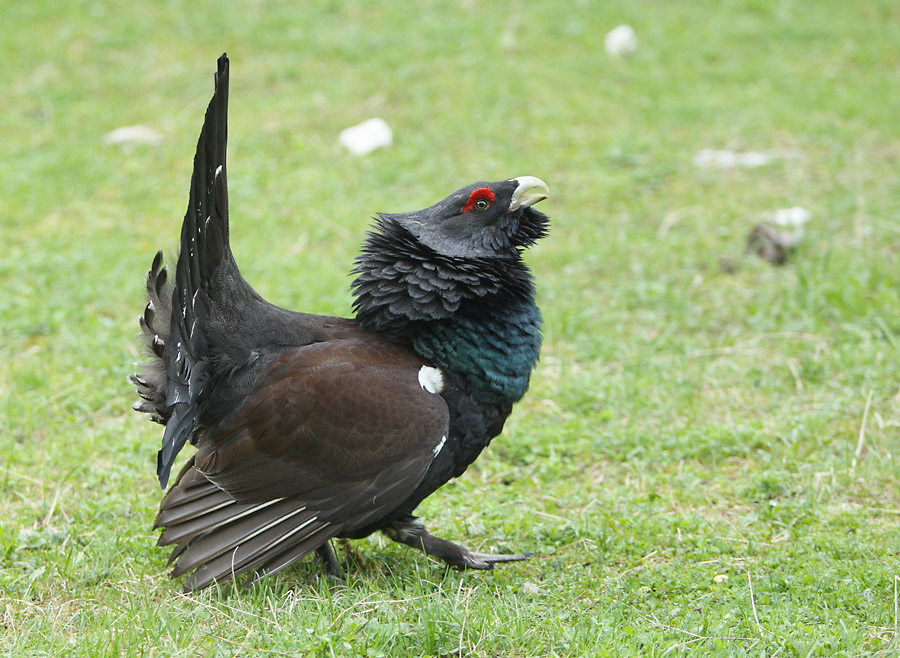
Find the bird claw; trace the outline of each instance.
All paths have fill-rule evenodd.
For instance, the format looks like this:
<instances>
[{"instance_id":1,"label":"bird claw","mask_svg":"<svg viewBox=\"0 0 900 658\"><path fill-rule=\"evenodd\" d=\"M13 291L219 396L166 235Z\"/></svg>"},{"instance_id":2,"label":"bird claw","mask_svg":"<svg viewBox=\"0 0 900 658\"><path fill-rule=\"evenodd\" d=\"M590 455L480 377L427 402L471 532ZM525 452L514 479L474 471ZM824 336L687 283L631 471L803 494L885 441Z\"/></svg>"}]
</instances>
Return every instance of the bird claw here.
<instances>
[{"instance_id":1,"label":"bird claw","mask_svg":"<svg viewBox=\"0 0 900 658\"><path fill-rule=\"evenodd\" d=\"M472 552L463 546L430 534L416 517L410 516L396 520L381 530L395 541L418 549L429 555L442 560L451 566L462 569L492 570L495 564L509 562L522 561L535 554L528 552L513 554L496 554Z\"/></svg>"},{"instance_id":2,"label":"bird claw","mask_svg":"<svg viewBox=\"0 0 900 658\"><path fill-rule=\"evenodd\" d=\"M509 562L522 561L535 555L533 552L529 552L514 554L501 554L475 553L467 551L463 556L464 564L464 568L487 570L493 569L495 564Z\"/></svg>"}]
</instances>

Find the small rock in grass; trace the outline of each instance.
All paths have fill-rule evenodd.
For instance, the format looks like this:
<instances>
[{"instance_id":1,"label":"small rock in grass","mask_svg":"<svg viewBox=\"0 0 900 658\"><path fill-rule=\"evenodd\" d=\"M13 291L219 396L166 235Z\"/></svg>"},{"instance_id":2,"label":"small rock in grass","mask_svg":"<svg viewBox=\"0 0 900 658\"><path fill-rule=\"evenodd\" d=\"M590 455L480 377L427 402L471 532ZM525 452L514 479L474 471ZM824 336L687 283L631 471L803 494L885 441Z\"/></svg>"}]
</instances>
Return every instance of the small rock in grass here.
<instances>
[{"instance_id":1,"label":"small rock in grass","mask_svg":"<svg viewBox=\"0 0 900 658\"><path fill-rule=\"evenodd\" d=\"M772 221L779 226L794 228L801 228L811 219L811 213L803 207L791 207L777 210L772 213Z\"/></svg>"},{"instance_id":2,"label":"small rock in grass","mask_svg":"<svg viewBox=\"0 0 900 658\"><path fill-rule=\"evenodd\" d=\"M162 136L158 133L150 128L140 125L128 126L118 128L104 135L103 140L105 144L112 145L132 145L136 144L157 145L162 143Z\"/></svg>"},{"instance_id":3,"label":"small rock in grass","mask_svg":"<svg viewBox=\"0 0 900 658\"><path fill-rule=\"evenodd\" d=\"M340 144L354 154L360 156L366 155L379 148L388 146L392 144L392 132L390 126L381 118L372 118L357 125L343 130L340 134L338 140Z\"/></svg>"},{"instance_id":4,"label":"small rock in grass","mask_svg":"<svg viewBox=\"0 0 900 658\"><path fill-rule=\"evenodd\" d=\"M773 159L769 153L755 151L741 152L726 150L703 149L694 156L693 162L695 166L709 168L729 168L746 167L750 168L762 166L768 163Z\"/></svg>"},{"instance_id":5,"label":"small rock in grass","mask_svg":"<svg viewBox=\"0 0 900 658\"><path fill-rule=\"evenodd\" d=\"M765 223L760 223L753 227L747 238L747 250L775 265L785 265L790 255L799 244L802 238L802 234L779 231Z\"/></svg>"},{"instance_id":6,"label":"small rock in grass","mask_svg":"<svg viewBox=\"0 0 900 658\"><path fill-rule=\"evenodd\" d=\"M523 585L523 590L530 594L538 594L541 592L541 588L537 584L530 582L526 581Z\"/></svg>"},{"instance_id":7,"label":"small rock in grass","mask_svg":"<svg viewBox=\"0 0 900 658\"><path fill-rule=\"evenodd\" d=\"M720 270L726 274L733 275L739 271L739 267L735 259L728 256L723 255L719 257L719 262Z\"/></svg>"},{"instance_id":8,"label":"small rock in grass","mask_svg":"<svg viewBox=\"0 0 900 658\"><path fill-rule=\"evenodd\" d=\"M714 576L713 581L718 584L725 582L729 579L727 574L718 574Z\"/></svg>"},{"instance_id":9,"label":"small rock in grass","mask_svg":"<svg viewBox=\"0 0 900 658\"><path fill-rule=\"evenodd\" d=\"M635 31L630 25L620 25L608 33L605 37L604 44L607 54L617 57L630 54L636 51L638 43Z\"/></svg>"}]
</instances>

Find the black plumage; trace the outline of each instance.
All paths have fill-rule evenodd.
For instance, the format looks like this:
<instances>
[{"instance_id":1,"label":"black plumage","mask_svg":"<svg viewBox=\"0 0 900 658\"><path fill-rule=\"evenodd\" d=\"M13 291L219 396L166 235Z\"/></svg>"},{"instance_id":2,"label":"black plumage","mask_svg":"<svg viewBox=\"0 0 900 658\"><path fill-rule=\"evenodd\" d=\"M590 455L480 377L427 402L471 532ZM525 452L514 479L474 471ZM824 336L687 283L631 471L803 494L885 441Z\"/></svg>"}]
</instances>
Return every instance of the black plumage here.
<instances>
[{"instance_id":1,"label":"black plumage","mask_svg":"<svg viewBox=\"0 0 900 658\"><path fill-rule=\"evenodd\" d=\"M377 530L457 566L482 569L526 556L478 554L428 533L413 513L419 503L453 476L459 476L502 428L512 406L525 392L540 346L540 315L534 300L534 282L520 252L547 233L548 219L531 206L546 197L546 185L532 176L468 185L430 208L411 213L379 215L354 265L355 320L291 312L265 302L241 276L229 246L226 161L229 60L224 55L219 60L215 88L197 146L189 200L174 277L169 277L158 252L147 278L148 303L140 322L151 360L133 380L141 399L135 408L166 426L157 465L160 483L165 488L175 458L188 440L197 448L162 501L155 526L163 529L159 544L176 545L171 558L176 576L189 573L185 588L193 590L244 572L275 573L315 550L333 574L339 571L329 540L334 537L360 538Z\"/></svg>"}]
</instances>

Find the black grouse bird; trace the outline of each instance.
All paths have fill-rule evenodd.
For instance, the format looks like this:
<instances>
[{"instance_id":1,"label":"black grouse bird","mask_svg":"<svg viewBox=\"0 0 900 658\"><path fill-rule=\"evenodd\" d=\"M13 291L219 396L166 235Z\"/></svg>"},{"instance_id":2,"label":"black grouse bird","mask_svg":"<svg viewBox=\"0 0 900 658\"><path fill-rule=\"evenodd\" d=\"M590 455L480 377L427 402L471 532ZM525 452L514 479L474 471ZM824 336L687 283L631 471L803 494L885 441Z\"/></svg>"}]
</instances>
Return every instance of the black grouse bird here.
<instances>
[{"instance_id":1,"label":"black grouse bird","mask_svg":"<svg viewBox=\"0 0 900 658\"><path fill-rule=\"evenodd\" d=\"M533 176L472 184L419 212L379 215L354 265L355 320L292 312L267 303L242 278L229 246L226 158L229 62L225 54L218 60L215 93L208 107L196 151L189 200L172 284L158 252L147 279L149 302L140 323L154 360L132 379L142 400L134 408L166 426L158 461L158 479L165 488L175 458L187 440L198 447L162 501L155 526L163 528L159 545L175 544L173 577L188 573L187 591L249 571L271 575L315 550L331 574L341 574L329 540L335 537L360 538L377 531L461 568L490 569L494 563L525 559L526 554L496 555L477 553L430 534L412 513L419 503L451 478L460 475L500 431L514 403L524 395L539 353L541 320L532 277L520 253L548 232L548 218L531 206L546 197L547 185Z\"/></svg>"}]
</instances>

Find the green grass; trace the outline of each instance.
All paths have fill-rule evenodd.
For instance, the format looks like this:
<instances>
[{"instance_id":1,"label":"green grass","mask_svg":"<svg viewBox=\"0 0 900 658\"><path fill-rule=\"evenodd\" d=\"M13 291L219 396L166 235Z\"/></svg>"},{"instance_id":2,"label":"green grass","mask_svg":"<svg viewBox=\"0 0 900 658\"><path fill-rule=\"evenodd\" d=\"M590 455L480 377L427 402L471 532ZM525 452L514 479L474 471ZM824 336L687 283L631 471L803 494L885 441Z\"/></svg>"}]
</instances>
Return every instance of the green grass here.
<instances>
[{"instance_id":1,"label":"green grass","mask_svg":"<svg viewBox=\"0 0 900 658\"><path fill-rule=\"evenodd\" d=\"M0 71L0 555L0 654L8 656L781 656L895 655L900 495L895 455L900 447L900 68L900 4L884 1L564 2L303 2L169 3L58 2L6 3L0 33L7 53ZM143 276L157 247L174 251L187 197L191 159L219 53L232 56L230 163L233 247L247 279L271 301L306 311L349 315L348 270L373 212L420 209L470 181L536 174L550 184L553 233L530 253L546 324L542 360L504 433L469 471L419 507L433 531L480 550L533 550L537 557L487 573L459 573L378 537L352 543L347 586L317 580L309 562L243 592L226 586L186 597L169 577L151 525L160 494L153 475L160 432L128 409ZM796 204L813 212L805 240L787 266L773 267L744 252L744 237L766 212ZM340 129L377 114L394 126L396 144L362 159L343 153L335 141ZM691 159L703 147L777 153L774 162L756 169L698 169ZM110 147L101 138L114 127L147 124L164 137L160 146ZM613 59L603 53L602 36L620 22L635 26L641 46L631 58Z\"/></svg>"}]
</instances>

